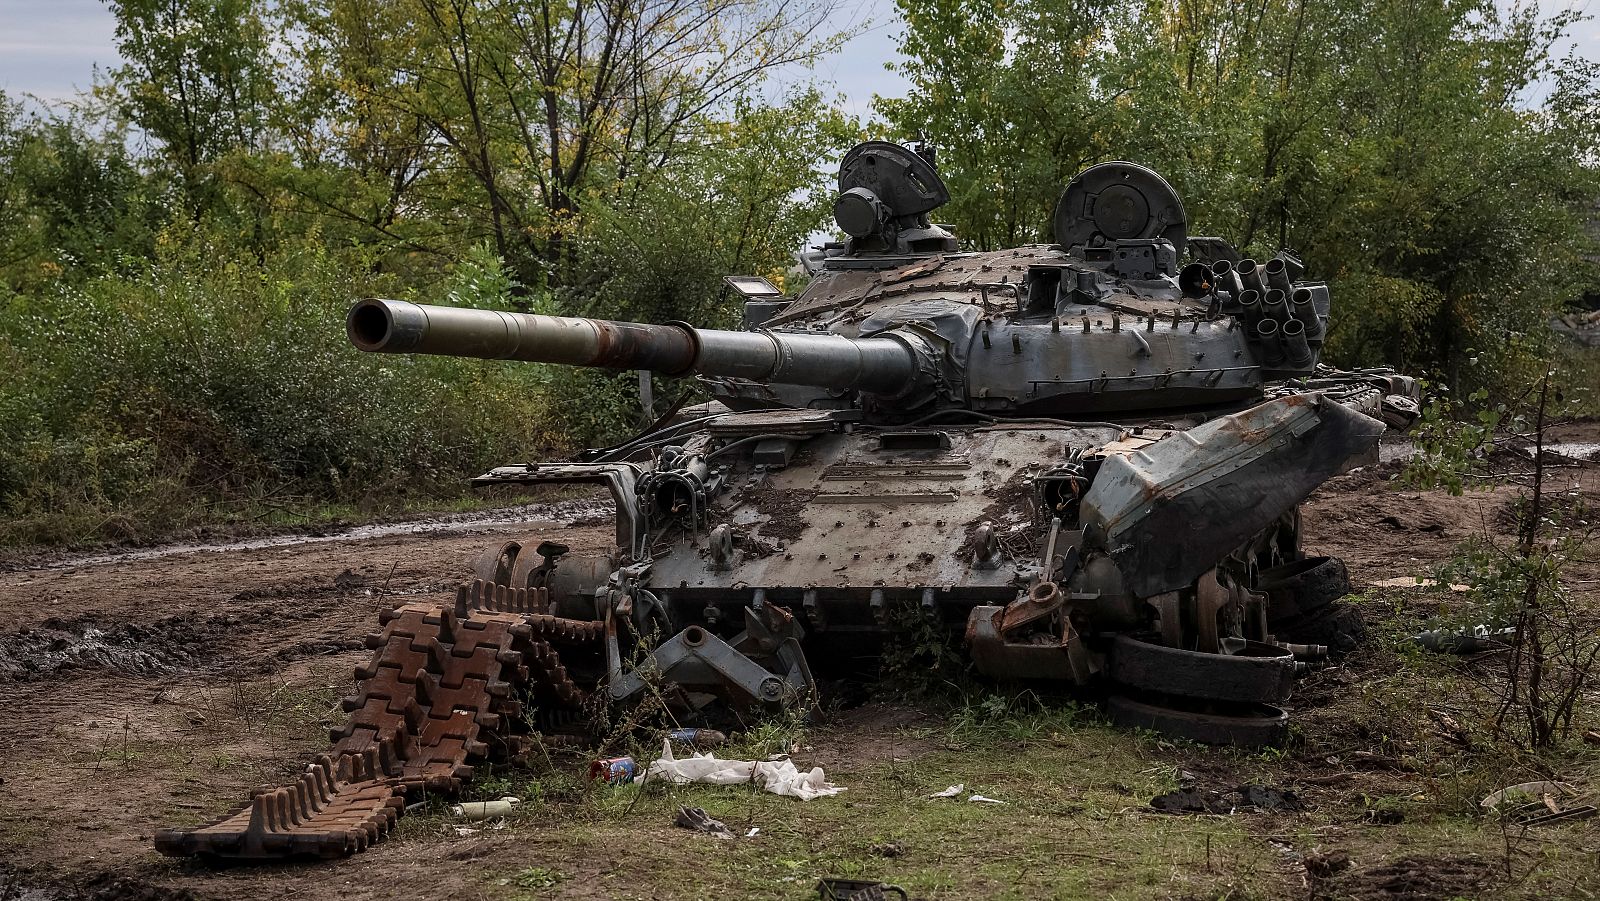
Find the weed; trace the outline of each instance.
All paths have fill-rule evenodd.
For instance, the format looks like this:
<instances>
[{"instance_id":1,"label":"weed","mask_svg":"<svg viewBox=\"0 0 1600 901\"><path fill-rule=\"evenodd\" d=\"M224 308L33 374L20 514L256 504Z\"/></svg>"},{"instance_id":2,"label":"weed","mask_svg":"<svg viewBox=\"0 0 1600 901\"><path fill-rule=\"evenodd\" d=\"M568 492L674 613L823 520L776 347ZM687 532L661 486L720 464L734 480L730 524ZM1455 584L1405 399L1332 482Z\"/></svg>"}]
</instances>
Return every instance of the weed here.
<instances>
[{"instance_id":1,"label":"weed","mask_svg":"<svg viewBox=\"0 0 1600 901\"><path fill-rule=\"evenodd\" d=\"M1023 742L1049 736L1058 736L1073 732L1094 717L1091 710L1070 699L1044 696L1033 690L1009 691L999 688L989 688L964 691L949 714L949 732L952 739L981 739Z\"/></svg>"},{"instance_id":2,"label":"weed","mask_svg":"<svg viewBox=\"0 0 1600 901\"><path fill-rule=\"evenodd\" d=\"M522 888L553 888L566 879L566 875L558 871L544 867L529 867L518 872L509 878L509 884Z\"/></svg>"},{"instance_id":3,"label":"weed","mask_svg":"<svg viewBox=\"0 0 1600 901\"><path fill-rule=\"evenodd\" d=\"M892 607L889 613L889 636L882 651L879 679L882 688L891 694L914 698L941 694L953 685L959 690L970 683L970 660L958 651L960 640L954 628L939 617L928 615L920 606L905 604Z\"/></svg>"},{"instance_id":4,"label":"weed","mask_svg":"<svg viewBox=\"0 0 1600 901\"><path fill-rule=\"evenodd\" d=\"M567 874L553 868L541 866L531 866L497 877L490 877L489 881L492 885L514 890L503 896L515 899L542 897L548 897L551 891L570 878Z\"/></svg>"}]
</instances>

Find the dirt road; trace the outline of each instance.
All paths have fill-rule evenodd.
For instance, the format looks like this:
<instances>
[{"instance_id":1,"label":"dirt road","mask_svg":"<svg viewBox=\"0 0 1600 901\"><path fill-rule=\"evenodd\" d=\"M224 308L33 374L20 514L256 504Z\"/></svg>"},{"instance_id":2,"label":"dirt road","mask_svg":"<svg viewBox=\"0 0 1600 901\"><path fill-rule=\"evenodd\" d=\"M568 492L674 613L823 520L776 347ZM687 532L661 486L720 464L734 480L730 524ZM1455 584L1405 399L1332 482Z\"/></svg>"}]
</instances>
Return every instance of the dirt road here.
<instances>
[{"instance_id":1,"label":"dirt road","mask_svg":"<svg viewBox=\"0 0 1600 901\"><path fill-rule=\"evenodd\" d=\"M159 858L150 840L157 827L197 823L237 806L253 786L283 781L326 744L324 730L341 719L338 706L378 612L399 598L447 601L483 546L515 535L555 535L580 552L610 546L610 527L595 523L593 503L524 510L527 523L459 521L446 527L112 557L61 558L0 574L0 679L6 714L0 737L0 899L202 897L538 897L696 897L677 872L706 847L666 826L614 826L604 817L574 824L520 821L504 834L456 835L441 817L406 817L397 838L348 860L322 864L219 868ZM1466 538L1502 523L1514 495L1507 490L1454 498L1435 492L1405 491L1386 479L1394 469L1377 468L1337 478L1307 504L1305 520L1310 551L1344 556L1358 584L1422 572ZM923 711L872 705L813 732L812 756L861 773L939 748L938 728ZM1257 889L1303 892L1304 879L1269 868L1245 880ZM487 878L485 873L525 872L529 860L561 869L559 887L532 877ZM1600 500L1600 466L1564 471L1593 500ZM1191 755L1138 744L1136 754L1181 763ZM795 884L774 895L800 898L805 885ZM934 896L963 897L959 887ZM7 879L25 894L6 894ZM1165 888L1193 890L1181 880ZM654 850L639 851L641 834Z\"/></svg>"}]
</instances>

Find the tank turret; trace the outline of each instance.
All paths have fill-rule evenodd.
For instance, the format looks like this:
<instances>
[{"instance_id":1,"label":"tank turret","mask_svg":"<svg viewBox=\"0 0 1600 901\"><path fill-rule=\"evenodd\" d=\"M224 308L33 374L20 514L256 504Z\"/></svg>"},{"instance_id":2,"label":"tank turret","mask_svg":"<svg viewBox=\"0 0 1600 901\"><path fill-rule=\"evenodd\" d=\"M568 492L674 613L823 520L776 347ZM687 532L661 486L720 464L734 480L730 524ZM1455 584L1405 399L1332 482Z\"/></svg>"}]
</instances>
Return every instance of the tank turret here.
<instances>
[{"instance_id":1,"label":"tank turret","mask_svg":"<svg viewBox=\"0 0 1600 901\"><path fill-rule=\"evenodd\" d=\"M1331 303L1325 285L1305 280L1302 262L1286 251L1263 263L1241 257L1221 238L1189 238L1186 213L1174 189L1154 171L1118 161L1090 167L1071 182L1056 203L1053 224L1057 242L984 252L960 252L948 230L931 223L928 215L950 197L927 156L880 140L853 149L841 165L835 217L847 240L826 246L813 277L798 297L776 301L768 294L746 304L747 332L428 306L398 301L363 300L350 312L350 340L365 351L430 353L623 369L647 369L671 376L698 376L728 408L861 409L869 420L910 420L947 407L1000 416L1067 416L1209 409L1262 397L1273 381L1314 375Z\"/></svg>"}]
</instances>

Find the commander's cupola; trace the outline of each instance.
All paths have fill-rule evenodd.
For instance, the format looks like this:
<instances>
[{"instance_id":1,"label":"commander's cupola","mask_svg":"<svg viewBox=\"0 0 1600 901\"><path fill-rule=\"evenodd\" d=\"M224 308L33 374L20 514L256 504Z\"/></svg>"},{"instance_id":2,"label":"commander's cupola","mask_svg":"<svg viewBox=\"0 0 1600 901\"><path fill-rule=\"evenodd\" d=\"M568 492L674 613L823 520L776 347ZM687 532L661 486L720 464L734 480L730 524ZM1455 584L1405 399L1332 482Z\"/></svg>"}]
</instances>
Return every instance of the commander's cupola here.
<instances>
[{"instance_id":1,"label":"commander's cupola","mask_svg":"<svg viewBox=\"0 0 1600 901\"><path fill-rule=\"evenodd\" d=\"M947 230L930 222L928 213L949 201L951 195L930 160L922 154L887 141L868 141L853 148L841 162L838 179L839 195L834 204L834 220L849 237L845 250L846 255L869 254L903 255L953 252L958 249L956 238Z\"/></svg>"}]
</instances>

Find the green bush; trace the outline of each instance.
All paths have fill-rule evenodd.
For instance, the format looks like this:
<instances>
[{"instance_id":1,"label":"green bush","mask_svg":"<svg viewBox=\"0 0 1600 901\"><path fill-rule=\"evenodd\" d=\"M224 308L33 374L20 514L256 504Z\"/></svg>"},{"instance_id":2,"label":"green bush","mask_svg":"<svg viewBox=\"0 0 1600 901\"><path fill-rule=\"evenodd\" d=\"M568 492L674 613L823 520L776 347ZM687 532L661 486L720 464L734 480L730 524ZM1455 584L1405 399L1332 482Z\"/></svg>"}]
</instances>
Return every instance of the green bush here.
<instances>
[{"instance_id":1,"label":"green bush","mask_svg":"<svg viewBox=\"0 0 1600 901\"><path fill-rule=\"evenodd\" d=\"M229 511L257 514L262 503L371 503L455 494L472 468L520 458L545 445L541 368L441 358L383 357L358 353L344 339L343 317L352 298L383 292L405 294L356 255L315 247L282 252L264 260L242 258L197 229L164 232L154 259L123 274L99 276L31 295L0 298L0 358L12 374L0 389L0 514L0 543L148 536L196 521L229 518ZM469 257L439 294L465 302L486 303L482 261Z\"/></svg>"}]
</instances>

